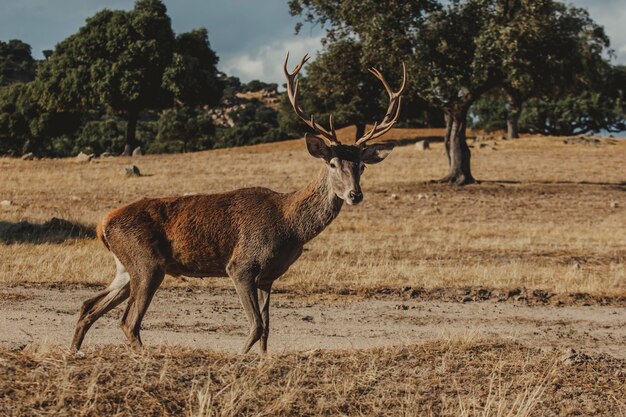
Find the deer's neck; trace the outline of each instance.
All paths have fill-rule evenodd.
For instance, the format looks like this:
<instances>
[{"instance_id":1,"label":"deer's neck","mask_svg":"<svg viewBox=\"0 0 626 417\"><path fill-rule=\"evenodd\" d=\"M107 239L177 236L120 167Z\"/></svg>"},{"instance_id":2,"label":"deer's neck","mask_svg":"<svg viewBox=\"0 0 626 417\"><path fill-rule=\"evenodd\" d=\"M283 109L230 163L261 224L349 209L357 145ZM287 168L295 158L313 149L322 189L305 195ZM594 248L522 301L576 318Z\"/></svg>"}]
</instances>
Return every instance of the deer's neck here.
<instances>
[{"instance_id":1,"label":"deer's neck","mask_svg":"<svg viewBox=\"0 0 626 417\"><path fill-rule=\"evenodd\" d=\"M323 167L315 179L304 188L289 195L286 216L289 224L295 234L302 243L308 242L324 230L335 218L339 213L343 204L343 200L337 197L332 190L327 168Z\"/></svg>"}]
</instances>

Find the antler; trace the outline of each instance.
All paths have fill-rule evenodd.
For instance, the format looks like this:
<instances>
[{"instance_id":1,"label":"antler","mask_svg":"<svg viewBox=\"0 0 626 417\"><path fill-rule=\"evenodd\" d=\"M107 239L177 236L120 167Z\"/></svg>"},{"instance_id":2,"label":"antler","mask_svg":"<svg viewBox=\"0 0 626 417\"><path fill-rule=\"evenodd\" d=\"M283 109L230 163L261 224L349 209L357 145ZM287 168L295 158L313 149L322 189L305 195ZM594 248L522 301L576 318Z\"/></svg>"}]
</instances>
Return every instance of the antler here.
<instances>
[{"instance_id":1,"label":"antler","mask_svg":"<svg viewBox=\"0 0 626 417\"><path fill-rule=\"evenodd\" d=\"M406 67L404 63L402 63L403 71L403 80L400 89L396 92L394 92L386 81L381 72L374 68L370 68L368 69L375 77L381 81L390 98L390 102L386 113L381 124L375 123L372 129L356 141L356 145L361 145L367 142L383 135L391 129L399 117L401 105L401 96L406 86Z\"/></svg>"},{"instance_id":2,"label":"antler","mask_svg":"<svg viewBox=\"0 0 626 417\"><path fill-rule=\"evenodd\" d=\"M317 133L329 140L331 144L340 144L340 141L337 139L334 127L332 114L329 119L330 132L315 122L313 114L309 117L305 115L302 109L297 102L298 82L297 76L303 65L307 62L309 58L308 53L303 57L300 63L294 69L291 73L287 69L289 54L288 52L284 64L284 72L287 79L287 91L289 99L296 114L312 129Z\"/></svg>"}]
</instances>

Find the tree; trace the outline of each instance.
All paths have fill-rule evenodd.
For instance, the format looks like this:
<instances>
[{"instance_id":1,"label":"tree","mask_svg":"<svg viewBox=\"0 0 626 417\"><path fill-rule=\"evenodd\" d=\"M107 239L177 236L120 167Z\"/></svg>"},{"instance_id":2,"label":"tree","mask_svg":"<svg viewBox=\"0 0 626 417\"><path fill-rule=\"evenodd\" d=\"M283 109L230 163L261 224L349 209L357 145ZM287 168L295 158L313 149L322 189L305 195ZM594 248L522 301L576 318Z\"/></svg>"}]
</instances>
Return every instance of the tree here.
<instances>
[{"instance_id":1,"label":"tree","mask_svg":"<svg viewBox=\"0 0 626 417\"><path fill-rule=\"evenodd\" d=\"M31 57L31 46L19 40L14 39L7 42L0 41L0 86L5 86L14 82L28 82L33 80L35 75L35 60Z\"/></svg>"},{"instance_id":2,"label":"tree","mask_svg":"<svg viewBox=\"0 0 626 417\"><path fill-rule=\"evenodd\" d=\"M175 98L183 104L186 100L193 104L217 102L222 93L215 68L217 57L210 49L205 30L198 30L175 38L165 6L158 0L138 0L132 11L104 10L91 17L79 31L57 45L53 54L41 65L36 81L41 103L48 109L75 109L103 106L118 114L124 114L127 120L125 154L129 154L138 144L136 137L137 124L141 110L170 108Z\"/></svg>"},{"instance_id":3,"label":"tree","mask_svg":"<svg viewBox=\"0 0 626 417\"><path fill-rule=\"evenodd\" d=\"M606 66L602 56L609 44L608 38L601 27L592 20L585 9L575 7L553 0L533 0L532 2L519 0L498 0L495 4L496 24L488 34L489 40L499 51L503 77L502 87L507 99L507 130L509 139L519 137L518 121L522 112L523 103L531 97L549 96L558 98L574 85L580 89L589 89L591 84L602 76Z\"/></svg>"},{"instance_id":4,"label":"tree","mask_svg":"<svg viewBox=\"0 0 626 417\"><path fill-rule=\"evenodd\" d=\"M488 35L490 30L495 26L493 1L485 0L470 0L465 2L453 1L447 6L428 15L416 34L413 75L424 98L442 108L446 116L446 132L444 141L449 163L449 174L439 181L461 185L472 184L475 180L471 172L471 153L466 141L466 132L468 112L473 103L482 95L501 83L502 77L499 65L497 52L491 43Z\"/></svg>"},{"instance_id":5,"label":"tree","mask_svg":"<svg viewBox=\"0 0 626 417\"><path fill-rule=\"evenodd\" d=\"M291 0L290 5L292 14L304 15L305 21L329 25L326 43L352 37L361 40L363 55L383 57L386 61L403 60L409 62L409 73L414 87L426 101L443 109L446 117L445 143L450 167L449 172L441 181L462 185L475 182L471 172L471 154L466 142L467 115L471 105L484 94L497 87L526 88L536 91L550 85L567 83L568 78L563 75L565 69L580 77L580 67L596 61L605 44L605 36L583 10L565 6L553 0L453 0L443 3L431 1L400 1L378 2L374 0ZM547 55L542 55L543 41L550 37L550 30L564 32L551 39ZM576 66L568 64L569 47L579 48L571 62L582 63ZM512 120L521 110L510 104ZM540 75L546 71L554 71L546 76ZM547 57L550 62L542 63Z\"/></svg>"},{"instance_id":6,"label":"tree","mask_svg":"<svg viewBox=\"0 0 626 417\"><path fill-rule=\"evenodd\" d=\"M567 136L601 131L616 132L626 130L626 66L606 67L606 71L590 84L583 88L577 83L571 84L568 89L560 89L560 93L554 97L544 96L534 97L527 100L519 122L519 131L546 135ZM474 119L473 127L489 131L507 129L506 94L501 90L497 90L477 102L471 109Z\"/></svg>"},{"instance_id":7,"label":"tree","mask_svg":"<svg viewBox=\"0 0 626 417\"><path fill-rule=\"evenodd\" d=\"M445 6L433 1L402 1L378 2L374 0L359 1L317 0L291 0L290 5L293 14L305 15L305 20L330 25L327 41L332 43L355 35L361 41L364 55L373 57L377 56L389 63L404 61L408 63L411 86L427 101L443 109L446 117L446 134L445 141L450 167L449 174L441 180L461 185L474 182L470 167L470 152L465 135L468 109L479 96L494 87L500 81L496 58L485 42L481 42L480 35L484 31L493 15L493 7L488 0L452 1Z\"/></svg>"},{"instance_id":8,"label":"tree","mask_svg":"<svg viewBox=\"0 0 626 417\"><path fill-rule=\"evenodd\" d=\"M43 154L55 154L52 139L60 136L73 134L80 125L80 114L73 112L65 112L47 111L39 105L36 94L33 90L32 83L15 83L0 89L0 154L16 154L28 152L33 152Z\"/></svg>"},{"instance_id":9,"label":"tree","mask_svg":"<svg viewBox=\"0 0 626 417\"><path fill-rule=\"evenodd\" d=\"M217 69L218 57L211 48L208 38L208 31L204 28L181 34L176 37L172 62L166 69L163 77L165 89L174 94L174 98L177 103L183 103L188 106L208 105L213 106L217 105L222 97L224 86L220 80Z\"/></svg>"},{"instance_id":10,"label":"tree","mask_svg":"<svg viewBox=\"0 0 626 417\"><path fill-rule=\"evenodd\" d=\"M277 93L278 88L278 84L274 83L268 83L258 80L252 80L243 86L243 92L254 92L265 91L269 93Z\"/></svg>"},{"instance_id":11,"label":"tree","mask_svg":"<svg viewBox=\"0 0 626 417\"><path fill-rule=\"evenodd\" d=\"M572 89L556 99L533 98L528 101L527 108L520 120L521 127L524 131L549 135L566 136L602 131L617 132L626 130L626 67L614 67L605 75L604 82L600 85L594 85L584 90Z\"/></svg>"},{"instance_id":12,"label":"tree","mask_svg":"<svg viewBox=\"0 0 626 417\"><path fill-rule=\"evenodd\" d=\"M507 109L507 99L502 89L495 89L484 95L473 104L470 110L470 127L474 129L479 129L487 132L502 131L506 131L508 114Z\"/></svg>"},{"instance_id":13,"label":"tree","mask_svg":"<svg viewBox=\"0 0 626 417\"><path fill-rule=\"evenodd\" d=\"M264 105L259 100L253 100L248 103L231 111L229 115L234 122L234 126L230 128L222 130L218 135L215 146L219 148L249 145L261 143L270 142L286 139L288 135L279 127L277 111Z\"/></svg>"},{"instance_id":14,"label":"tree","mask_svg":"<svg viewBox=\"0 0 626 417\"><path fill-rule=\"evenodd\" d=\"M302 78L300 92L302 101L320 120L332 113L338 126L344 126L350 123L356 124L356 136L360 137L364 132L366 123L370 123L386 110L387 98L379 83L366 70L372 66L382 70L388 80L400 80L402 76L402 62L410 66L410 61L406 58L412 54L413 46L412 32L422 19L423 13L438 7L437 2L431 0L407 1L395 0L380 2L373 0L360 1L352 0L292 0L289 4L292 15L300 15L308 22L325 26L328 32L323 40L324 50L307 68L307 76ZM423 100L418 94L409 70L408 85L403 97L401 121L411 121L413 125L428 126L439 126L443 122L441 113ZM294 131L290 107L285 100L281 113L281 121L290 131ZM302 23L296 25L296 31L300 30Z\"/></svg>"},{"instance_id":15,"label":"tree","mask_svg":"<svg viewBox=\"0 0 626 417\"><path fill-rule=\"evenodd\" d=\"M148 150L153 153L170 152L185 152L209 149L213 148L215 130L211 119L205 112L199 111L195 108L187 106L178 106L171 109L165 110L157 122L157 134L156 141L152 144Z\"/></svg>"}]
</instances>

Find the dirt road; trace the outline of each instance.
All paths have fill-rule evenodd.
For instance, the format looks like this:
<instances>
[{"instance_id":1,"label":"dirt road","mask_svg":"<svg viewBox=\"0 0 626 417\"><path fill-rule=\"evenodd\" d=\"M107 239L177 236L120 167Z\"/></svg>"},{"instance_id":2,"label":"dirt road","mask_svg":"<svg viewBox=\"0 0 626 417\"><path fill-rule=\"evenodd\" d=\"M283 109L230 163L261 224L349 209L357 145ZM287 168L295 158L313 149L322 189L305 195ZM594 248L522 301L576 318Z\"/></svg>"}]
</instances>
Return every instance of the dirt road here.
<instances>
[{"instance_id":1,"label":"dirt road","mask_svg":"<svg viewBox=\"0 0 626 417\"><path fill-rule=\"evenodd\" d=\"M285 352L294 350L363 348L387 345L413 344L435 339L452 338L488 339L499 337L546 349L574 349L592 353L606 353L619 358L626 358L626 306L531 306L513 301L501 302L489 301L464 303L435 301L361 299L350 296L331 301L313 301L278 293L272 298L270 352ZM169 288L158 292L143 323L142 340L149 345L164 344L203 348L222 351L239 351L247 333L246 320L234 291L203 288ZM48 343L69 347L80 303L97 289L54 289L13 287L0 289L0 345L16 348L32 343ZM127 343L117 323L122 311L119 307L96 323L87 336L84 347L88 349L97 345Z\"/></svg>"}]
</instances>

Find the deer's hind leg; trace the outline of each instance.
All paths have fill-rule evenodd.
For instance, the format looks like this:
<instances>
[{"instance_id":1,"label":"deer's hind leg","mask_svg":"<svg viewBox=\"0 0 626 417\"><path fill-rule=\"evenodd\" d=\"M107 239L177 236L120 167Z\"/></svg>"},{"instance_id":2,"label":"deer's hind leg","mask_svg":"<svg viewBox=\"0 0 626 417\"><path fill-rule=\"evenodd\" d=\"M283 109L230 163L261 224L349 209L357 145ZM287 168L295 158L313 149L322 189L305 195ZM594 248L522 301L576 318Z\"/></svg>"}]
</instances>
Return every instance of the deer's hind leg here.
<instances>
[{"instance_id":1,"label":"deer's hind leg","mask_svg":"<svg viewBox=\"0 0 626 417\"><path fill-rule=\"evenodd\" d=\"M130 299L122 319L121 327L128 339L133 349L137 351L141 350L143 345L140 336L141 323L153 297L164 278L165 273L162 267L156 266L144 266L140 268L135 267L131 272Z\"/></svg>"},{"instance_id":2,"label":"deer's hind leg","mask_svg":"<svg viewBox=\"0 0 626 417\"><path fill-rule=\"evenodd\" d=\"M94 296L84 301L81 308L79 319L77 323L71 347L76 351L80 350L82 343L87 332L96 320L117 306L129 297L130 291L130 278L128 273L117 257L114 256L117 268L116 277L106 289L101 291Z\"/></svg>"}]
</instances>

